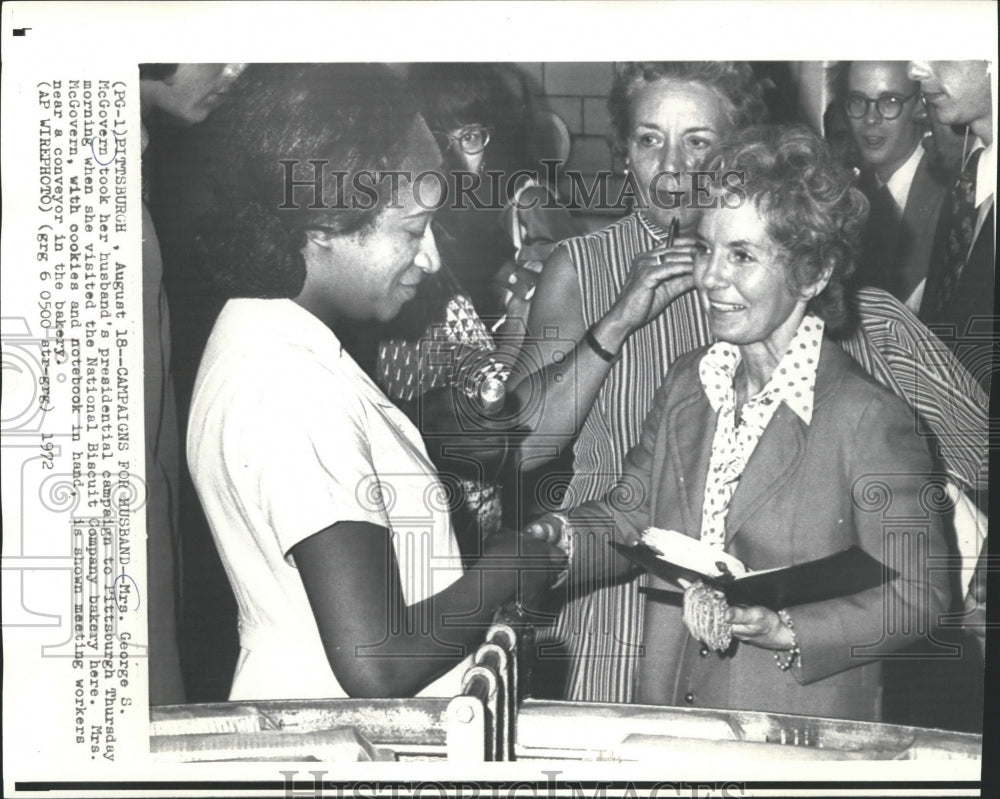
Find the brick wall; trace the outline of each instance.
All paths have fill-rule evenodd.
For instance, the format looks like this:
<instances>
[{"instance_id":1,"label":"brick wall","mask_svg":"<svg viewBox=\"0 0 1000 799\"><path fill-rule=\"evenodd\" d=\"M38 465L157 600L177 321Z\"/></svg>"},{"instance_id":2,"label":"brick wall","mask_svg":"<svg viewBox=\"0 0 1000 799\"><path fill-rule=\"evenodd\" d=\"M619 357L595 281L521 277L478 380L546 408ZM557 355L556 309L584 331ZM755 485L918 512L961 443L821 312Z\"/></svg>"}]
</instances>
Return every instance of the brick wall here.
<instances>
[{"instance_id":1,"label":"brick wall","mask_svg":"<svg viewBox=\"0 0 1000 799\"><path fill-rule=\"evenodd\" d=\"M610 129L606 105L613 78L613 65L609 62L551 62L547 63L521 63L517 64L527 78L534 93L537 107L554 111L567 125L573 141L569 168L589 172L611 169L611 155L607 139Z\"/></svg>"},{"instance_id":2,"label":"brick wall","mask_svg":"<svg viewBox=\"0 0 1000 799\"><path fill-rule=\"evenodd\" d=\"M594 173L615 169L620 174L622 163L614 164L609 144L610 122L607 110L607 98L613 81L613 64L609 62L523 62L516 65L526 77L539 109L547 109L557 114L567 126L571 136L571 154L565 168L581 172L589 180ZM587 228L606 224L608 217L620 214L597 211L577 214L581 224ZM560 187L562 195L566 195L566 181ZM615 187L620 185L620 180L613 180L610 185Z\"/></svg>"}]
</instances>

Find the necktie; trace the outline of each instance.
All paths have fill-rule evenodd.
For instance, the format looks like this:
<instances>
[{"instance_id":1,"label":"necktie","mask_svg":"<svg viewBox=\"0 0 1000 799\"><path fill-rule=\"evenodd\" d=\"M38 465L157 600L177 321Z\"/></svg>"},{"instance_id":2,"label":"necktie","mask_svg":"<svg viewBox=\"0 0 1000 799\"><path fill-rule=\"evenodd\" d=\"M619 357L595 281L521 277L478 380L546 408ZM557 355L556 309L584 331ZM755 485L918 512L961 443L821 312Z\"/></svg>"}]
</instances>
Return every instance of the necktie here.
<instances>
[{"instance_id":1,"label":"necktie","mask_svg":"<svg viewBox=\"0 0 1000 799\"><path fill-rule=\"evenodd\" d=\"M900 241L901 213L887 185L876 186L872 185L868 194L870 201L869 219L863 236L861 265L856 280L861 285L869 285L884 289L901 299L902 289L897 261L899 256Z\"/></svg>"},{"instance_id":2,"label":"necktie","mask_svg":"<svg viewBox=\"0 0 1000 799\"><path fill-rule=\"evenodd\" d=\"M976 175L979 159L983 151L981 147L968 159L960 177L950 193L949 199L951 215L951 221L948 232L944 268L938 272L938 280L933 283L929 280L927 295L932 311L931 318L936 317L948 304L962 275L972 245L976 219L975 195L976 191Z\"/></svg>"}]
</instances>

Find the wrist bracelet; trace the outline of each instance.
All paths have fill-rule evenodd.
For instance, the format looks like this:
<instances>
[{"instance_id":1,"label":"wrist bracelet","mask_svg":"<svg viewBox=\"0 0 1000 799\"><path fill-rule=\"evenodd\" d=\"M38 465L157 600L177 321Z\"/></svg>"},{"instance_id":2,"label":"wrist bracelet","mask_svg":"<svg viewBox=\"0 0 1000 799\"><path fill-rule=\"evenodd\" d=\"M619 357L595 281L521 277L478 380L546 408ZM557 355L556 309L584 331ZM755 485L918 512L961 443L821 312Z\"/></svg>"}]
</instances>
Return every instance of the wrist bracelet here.
<instances>
[{"instance_id":1,"label":"wrist bracelet","mask_svg":"<svg viewBox=\"0 0 1000 799\"><path fill-rule=\"evenodd\" d=\"M593 352L606 362L611 363L618 357L618 354L612 353L604 348L597 339L593 332L593 326L587 329L584 335L584 340Z\"/></svg>"},{"instance_id":2,"label":"wrist bracelet","mask_svg":"<svg viewBox=\"0 0 1000 799\"><path fill-rule=\"evenodd\" d=\"M556 545L566 555L567 567L558 577L552 588L557 588L568 580L569 568L573 558L573 529L572 525L566 516L561 513L550 513L549 515L559 521L561 525L560 538Z\"/></svg>"},{"instance_id":3,"label":"wrist bracelet","mask_svg":"<svg viewBox=\"0 0 1000 799\"><path fill-rule=\"evenodd\" d=\"M801 652L798 641L793 622L786 610L783 609L778 611L778 615L782 622L792 632L793 645L791 649L783 652L777 650L774 655L778 668L783 671L787 671L794 665L801 667Z\"/></svg>"}]
</instances>

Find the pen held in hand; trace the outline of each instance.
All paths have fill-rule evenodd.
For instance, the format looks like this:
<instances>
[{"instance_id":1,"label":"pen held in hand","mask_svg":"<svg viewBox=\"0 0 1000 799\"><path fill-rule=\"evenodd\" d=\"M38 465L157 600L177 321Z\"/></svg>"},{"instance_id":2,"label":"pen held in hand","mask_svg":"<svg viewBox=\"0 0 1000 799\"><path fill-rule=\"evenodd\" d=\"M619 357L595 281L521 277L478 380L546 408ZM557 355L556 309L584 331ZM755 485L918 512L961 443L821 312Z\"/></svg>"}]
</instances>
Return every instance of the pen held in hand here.
<instances>
[{"instance_id":1,"label":"pen held in hand","mask_svg":"<svg viewBox=\"0 0 1000 799\"><path fill-rule=\"evenodd\" d=\"M666 237L660 246L665 249L669 249L673 247L674 242L679 230L678 218L674 217L669 225ZM658 257L658 262L662 264L667 252L662 252Z\"/></svg>"},{"instance_id":2,"label":"pen held in hand","mask_svg":"<svg viewBox=\"0 0 1000 799\"><path fill-rule=\"evenodd\" d=\"M673 246L674 241L679 231L679 222L677 217L674 217L670 224L665 244L668 248Z\"/></svg>"}]
</instances>

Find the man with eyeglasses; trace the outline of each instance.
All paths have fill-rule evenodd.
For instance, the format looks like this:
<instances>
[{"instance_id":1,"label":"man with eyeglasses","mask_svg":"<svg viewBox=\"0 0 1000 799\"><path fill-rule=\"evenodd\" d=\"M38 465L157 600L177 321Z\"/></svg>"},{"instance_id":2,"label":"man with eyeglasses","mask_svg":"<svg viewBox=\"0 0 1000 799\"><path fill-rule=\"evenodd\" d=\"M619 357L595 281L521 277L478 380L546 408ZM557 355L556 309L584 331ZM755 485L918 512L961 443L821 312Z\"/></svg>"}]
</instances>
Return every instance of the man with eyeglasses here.
<instances>
[{"instance_id":1,"label":"man with eyeglasses","mask_svg":"<svg viewBox=\"0 0 1000 799\"><path fill-rule=\"evenodd\" d=\"M888 291L915 313L919 310L926 282L934 236L950 178L931 150L921 146L926 130L927 112L921 97L919 83L908 78L906 61L855 61L846 65L843 106L863 166L860 186L870 201L871 209L862 244L862 253L856 278L859 285L872 285Z\"/></svg>"}]
</instances>

